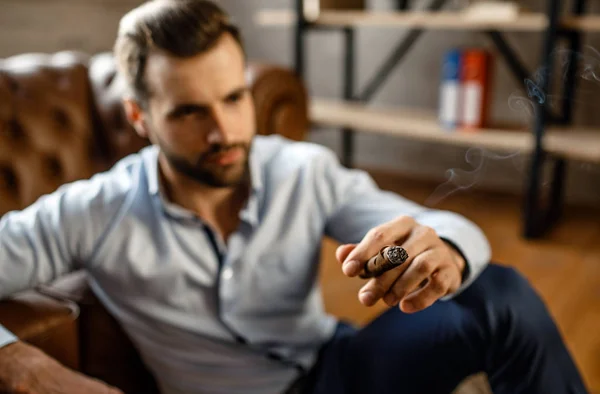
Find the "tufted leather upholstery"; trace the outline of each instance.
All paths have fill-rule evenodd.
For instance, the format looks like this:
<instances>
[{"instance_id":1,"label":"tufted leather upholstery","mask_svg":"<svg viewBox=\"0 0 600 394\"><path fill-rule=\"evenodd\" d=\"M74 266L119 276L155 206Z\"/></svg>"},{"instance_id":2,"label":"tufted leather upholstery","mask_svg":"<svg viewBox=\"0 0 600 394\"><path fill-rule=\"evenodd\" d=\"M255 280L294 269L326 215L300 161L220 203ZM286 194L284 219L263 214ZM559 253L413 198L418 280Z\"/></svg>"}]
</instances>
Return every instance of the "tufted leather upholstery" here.
<instances>
[{"instance_id":1,"label":"tufted leather upholstery","mask_svg":"<svg viewBox=\"0 0 600 394\"><path fill-rule=\"evenodd\" d=\"M254 63L247 69L247 77L252 87L252 91L257 110L257 125L258 133L265 135L276 133L294 140L302 140L309 127L308 110L308 95L304 85L298 84L297 77L288 70L268 64ZM290 89L293 85L298 88Z\"/></svg>"},{"instance_id":2,"label":"tufted leather upholstery","mask_svg":"<svg viewBox=\"0 0 600 394\"><path fill-rule=\"evenodd\" d=\"M41 195L53 191L61 184L89 176L103 167L98 141L91 119L92 107L92 98L87 75L86 56L69 51L52 55L40 54L28 54L16 56L0 62L0 216L10 209L20 209L32 203Z\"/></svg>"}]
</instances>

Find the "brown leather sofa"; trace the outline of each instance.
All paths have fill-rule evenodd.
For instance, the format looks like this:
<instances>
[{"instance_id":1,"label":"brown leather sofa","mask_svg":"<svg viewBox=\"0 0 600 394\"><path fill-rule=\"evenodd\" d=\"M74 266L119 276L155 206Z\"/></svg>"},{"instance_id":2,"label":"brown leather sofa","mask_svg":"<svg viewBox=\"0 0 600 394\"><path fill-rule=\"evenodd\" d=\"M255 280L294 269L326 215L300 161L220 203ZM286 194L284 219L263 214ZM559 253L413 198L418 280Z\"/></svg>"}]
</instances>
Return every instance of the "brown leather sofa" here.
<instances>
[{"instance_id":1,"label":"brown leather sofa","mask_svg":"<svg viewBox=\"0 0 600 394\"><path fill-rule=\"evenodd\" d=\"M70 51L51 54L24 54L0 60L0 216L11 210L25 208L42 195L51 192L61 185L108 169L121 158L137 151L149 142L137 136L127 122L120 103L123 86L116 74L112 54L104 53L93 56ZM17 335L20 339L40 348L67 366L116 386L129 394L158 392L153 379L142 364L135 349L116 321L106 311L87 286L85 272L78 271L0 302L0 323ZM258 129L262 133L277 133L302 141L308 128L307 95L304 85L290 70L272 65L252 63L248 67L248 77L256 104Z\"/></svg>"}]
</instances>

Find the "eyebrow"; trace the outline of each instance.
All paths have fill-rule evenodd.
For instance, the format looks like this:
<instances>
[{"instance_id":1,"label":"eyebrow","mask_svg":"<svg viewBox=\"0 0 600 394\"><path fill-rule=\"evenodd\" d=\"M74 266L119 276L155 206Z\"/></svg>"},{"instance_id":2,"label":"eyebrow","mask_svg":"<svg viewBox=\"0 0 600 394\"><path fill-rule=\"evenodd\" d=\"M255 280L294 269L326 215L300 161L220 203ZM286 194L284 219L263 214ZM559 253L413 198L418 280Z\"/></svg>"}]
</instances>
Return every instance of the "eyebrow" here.
<instances>
[{"instance_id":1,"label":"eyebrow","mask_svg":"<svg viewBox=\"0 0 600 394\"><path fill-rule=\"evenodd\" d=\"M233 90L228 94L224 97L227 98L235 95L239 95L246 92L249 92L250 90L248 86L241 86Z\"/></svg>"},{"instance_id":2,"label":"eyebrow","mask_svg":"<svg viewBox=\"0 0 600 394\"><path fill-rule=\"evenodd\" d=\"M177 117L180 113L191 111L203 113L204 112L209 112L210 110L209 106L197 103L182 103L178 104L166 114L168 118L173 118ZM222 100L224 100L234 96L240 95L246 92L249 92L250 90L248 86L242 86L233 90L223 97Z\"/></svg>"}]
</instances>

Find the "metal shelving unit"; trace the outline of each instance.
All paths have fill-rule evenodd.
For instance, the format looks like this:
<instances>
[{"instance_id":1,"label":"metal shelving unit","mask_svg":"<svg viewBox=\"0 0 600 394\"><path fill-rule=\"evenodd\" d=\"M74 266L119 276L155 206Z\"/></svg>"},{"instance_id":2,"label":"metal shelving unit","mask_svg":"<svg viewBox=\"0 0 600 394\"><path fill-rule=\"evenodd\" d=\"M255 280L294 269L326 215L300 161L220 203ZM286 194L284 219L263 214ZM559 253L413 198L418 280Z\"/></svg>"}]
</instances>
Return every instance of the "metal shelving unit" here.
<instances>
[{"instance_id":1,"label":"metal shelving unit","mask_svg":"<svg viewBox=\"0 0 600 394\"><path fill-rule=\"evenodd\" d=\"M521 149L531 155L523 203L523 236L527 238L539 238L561 218L567 160L572 159L600 162L600 133L593 130L575 129L571 126L573 115L573 99L576 89L578 60L583 32L600 31L600 17L584 16L585 0L575 0L569 15L560 15L560 0L547 0L545 11L537 13L524 13L515 20L503 21L480 21L463 19L455 12L441 11L447 0L432 0L425 10L409 11L409 0L397 0L397 10L385 12L363 11L322 11L315 19L306 20L304 0L296 0L294 12L263 10L258 16L258 23L264 25L294 25L295 69L301 78L305 78L305 34L312 30L341 31L344 37L345 55L343 75L344 83L343 99L339 101L314 98L311 103L311 120L317 124L341 127L344 165L353 166L354 136L355 128L368 129L373 132L467 146L481 146L498 149ZM552 113L542 101L536 103L536 116L531 126L531 134L517 134L495 129L485 129L478 133L447 133L436 124L435 115L397 109L388 111L370 108L366 105L383 85L391 73L402 61L424 32L431 29L442 30L468 30L486 34L496 47L520 85L532 75L502 34L507 31L537 32L544 35L538 70L545 70L537 77L537 87L542 92L549 92L554 68L552 53L560 39L565 40L570 51L568 67L562 88L564 94L560 113ZM361 92L357 92L355 84L355 29L363 26L410 29L398 43ZM546 196L542 192L542 168L548 160L553 166L552 184Z\"/></svg>"}]
</instances>

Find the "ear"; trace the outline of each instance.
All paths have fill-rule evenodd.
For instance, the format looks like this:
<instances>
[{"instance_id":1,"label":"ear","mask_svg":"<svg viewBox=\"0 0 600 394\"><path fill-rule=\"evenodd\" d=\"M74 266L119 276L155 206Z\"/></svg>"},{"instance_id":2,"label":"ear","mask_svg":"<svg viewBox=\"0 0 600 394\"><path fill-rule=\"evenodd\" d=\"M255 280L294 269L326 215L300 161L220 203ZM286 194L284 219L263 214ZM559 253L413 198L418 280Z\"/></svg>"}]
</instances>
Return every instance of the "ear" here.
<instances>
[{"instance_id":1,"label":"ear","mask_svg":"<svg viewBox=\"0 0 600 394\"><path fill-rule=\"evenodd\" d=\"M128 122L133 126L139 136L143 138L149 138L149 131L146 125L144 113L138 102L132 99L124 99L123 104L127 118Z\"/></svg>"}]
</instances>

